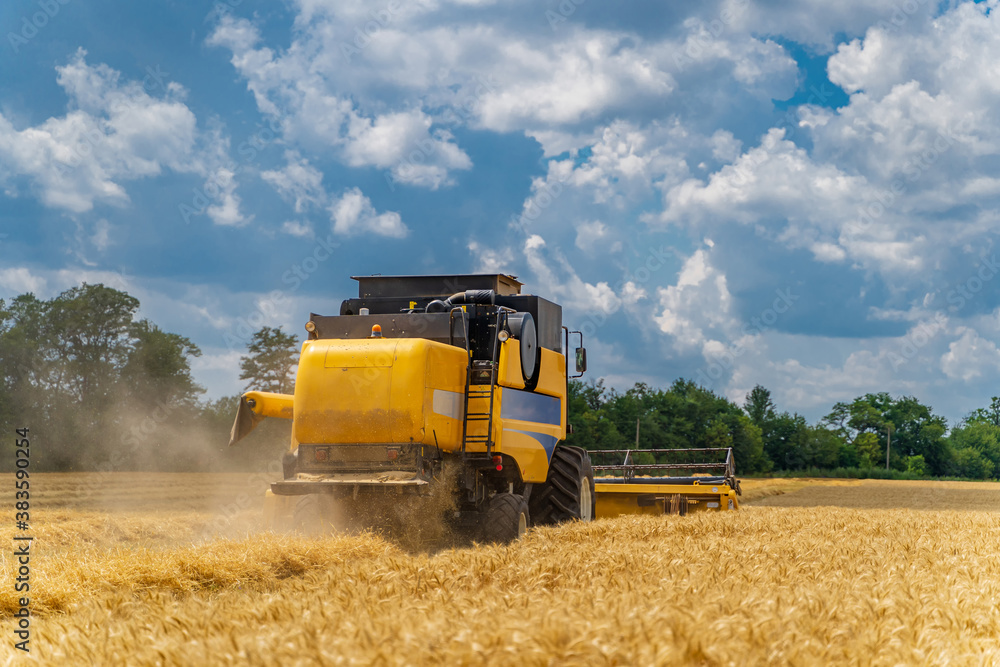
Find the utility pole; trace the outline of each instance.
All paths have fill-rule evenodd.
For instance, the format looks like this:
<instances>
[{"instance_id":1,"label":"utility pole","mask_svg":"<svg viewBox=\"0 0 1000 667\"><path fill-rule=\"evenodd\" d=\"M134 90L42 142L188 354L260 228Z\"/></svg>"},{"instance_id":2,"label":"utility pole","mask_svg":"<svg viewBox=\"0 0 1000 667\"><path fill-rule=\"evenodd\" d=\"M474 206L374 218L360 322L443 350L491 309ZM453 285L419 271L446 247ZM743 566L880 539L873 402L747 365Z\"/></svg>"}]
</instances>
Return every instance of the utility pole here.
<instances>
[{"instance_id":1,"label":"utility pole","mask_svg":"<svg viewBox=\"0 0 1000 667\"><path fill-rule=\"evenodd\" d=\"M641 419L637 418L636 423L636 433L635 448L638 449L639 447L639 438L640 420Z\"/></svg>"},{"instance_id":2,"label":"utility pole","mask_svg":"<svg viewBox=\"0 0 1000 667\"><path fill-rule=\"evenodd\" d=\"M891 442L891 424L886 424L887 432L887 438L886 461L886 470L889 471L889 458Z\"/></svg>"}]
</instances>

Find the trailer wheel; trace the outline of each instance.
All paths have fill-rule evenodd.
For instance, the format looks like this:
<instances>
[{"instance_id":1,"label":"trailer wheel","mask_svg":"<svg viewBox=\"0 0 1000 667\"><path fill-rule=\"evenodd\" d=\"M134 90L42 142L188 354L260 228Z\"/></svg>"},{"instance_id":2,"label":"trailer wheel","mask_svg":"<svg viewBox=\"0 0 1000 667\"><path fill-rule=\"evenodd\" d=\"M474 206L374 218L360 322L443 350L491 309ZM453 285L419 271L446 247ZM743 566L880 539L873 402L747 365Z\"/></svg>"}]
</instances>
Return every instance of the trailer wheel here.
<instances>
[{"instance_id":1,"label":"trailer wheel","mask_svg":"<svg viewBox=\"0 0 1000 667\"><path fill-rule=\"evenodd\" d=\"M491 500L485 514L482 525L482 533L484 541L503 544L512 542L524 535L529 524L529 510L527 501L521 495L509 493L498 493Z\"/></svg>"},{"instance_id":2,"label":"trailer wheel","mask_svg":"<svg viewBox=\"0 0 1000 667\"><path fill-rule=\"evenodd\" d=\"M590 521L595 517L595 492L592 467L589 456L583 448L564 446L556 446L550 462L548 478L544 485L536 486L531 495L531 512L535 525L555 524L575 519Z\"/></svg>"},{"instance_id":3,"label":"trailer wheel","mask_svg":"<svg viewBox=\"0 0 1000 667\"><path fill-rule=\"evenodd\" d=\"M596 495L594 473L591 460L589 454L582 448L573 448L579 450L583 458L583 464L582 477L586 479L586 486L589 493L589 512L581 511L581 521L593 521L596 517ZM581 488L585 485L581 479ZM581 510L583 504L581 499Z\"/></svg>"}]
</instances>

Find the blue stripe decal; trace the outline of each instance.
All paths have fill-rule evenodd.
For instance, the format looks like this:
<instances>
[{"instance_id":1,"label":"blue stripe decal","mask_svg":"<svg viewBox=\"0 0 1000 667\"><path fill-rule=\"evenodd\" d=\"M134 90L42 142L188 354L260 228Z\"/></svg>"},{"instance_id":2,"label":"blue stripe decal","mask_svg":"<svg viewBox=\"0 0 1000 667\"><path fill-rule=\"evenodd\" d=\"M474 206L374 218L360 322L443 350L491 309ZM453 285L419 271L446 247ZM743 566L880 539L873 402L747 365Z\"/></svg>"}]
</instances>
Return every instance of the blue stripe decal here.
<instances>
[{"instance_id":1,"label":"blue stripe decal","mask_svg":"<svg viewBox=\"0 0 1000 667\"><path fill-rule=\"evenodd\" d=\"M536 432L505 428L502 430L515 432L527 435L538 441L546 451L547 457L550 461L558 440L555 436Z\"/></svg>"},{"instance_id":2,"label":"blue stripe decal","mask_svg":"<svg viewBox=\"0 0 1000 667\"><path fill-rule=\"evenodd\" d=\"M502 394L501 417L505 419L513 419L548 424L557 426L561 425L561 404L558 398L526 391L515 390L510 388L504 388Z\"/></svg>"}]
</instances>

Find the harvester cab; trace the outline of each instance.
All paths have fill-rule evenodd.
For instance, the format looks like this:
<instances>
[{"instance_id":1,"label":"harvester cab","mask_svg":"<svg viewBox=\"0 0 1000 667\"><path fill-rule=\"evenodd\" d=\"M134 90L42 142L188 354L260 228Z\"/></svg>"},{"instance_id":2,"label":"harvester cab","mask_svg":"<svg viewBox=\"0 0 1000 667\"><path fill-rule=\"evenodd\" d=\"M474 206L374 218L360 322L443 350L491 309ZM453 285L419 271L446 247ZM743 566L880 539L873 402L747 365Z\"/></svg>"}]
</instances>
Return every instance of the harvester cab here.
<instances>
[{"instance_id":1,"label":"harvester cab","mask_svg":"<svg viewBox=\"0 0 1000 667\"><path fill-rule=\"evenodd\" d=\"M293 396L251 391L242 396L229 445L240 441L266 416L292 419L291 447L282 460L283 478L266 491L265 518L269 526L314 531L357 517L375 525L386 518L370 508L403 505L418 498L444 494L449 498L448 510L453 526L483 540L505 542L519 537L531 526L577 519L587 521L604 514L596 505L597 489L590 455L583 449L566 445L568 380L587 370L582 334L563 327L561 306L540 297L521 293L522 284L509 275L358 276L359 295L343 302L338 316L311 315L300 357ZM634 493L631 485L615 486L628 469L612 470L603 495L633 497L631 502L607 503L615 511L648 511L648 492ZM571 339L578 343L573 353L574 369L569 369Z\"/></svg>"}]
</instances>

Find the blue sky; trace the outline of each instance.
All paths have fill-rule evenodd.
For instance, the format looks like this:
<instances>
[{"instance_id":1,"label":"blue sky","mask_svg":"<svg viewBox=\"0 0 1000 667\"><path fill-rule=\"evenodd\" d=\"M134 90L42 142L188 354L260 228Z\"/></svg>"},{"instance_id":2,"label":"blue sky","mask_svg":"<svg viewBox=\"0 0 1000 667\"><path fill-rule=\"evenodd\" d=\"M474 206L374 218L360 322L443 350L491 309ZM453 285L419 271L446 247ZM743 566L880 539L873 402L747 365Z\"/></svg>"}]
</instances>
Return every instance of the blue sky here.
<instances>
[{"instance_id":1,"label":"blue sky","mask_svg":"<svg viewBox=\"0 0 1000 667\"><path fill-rule=\"evenodd\" d=\"M771 389L779 406L818 419L835 403L873 390L915 395L952 420L990 401L1000 366L1000 299L993 279L1000 173L1000 35L993 3L727 0L693 3L423 1L156 3L32 1L0 5L0 243L0 299L30 290L46 298L82 281L103 282L139 296L144 316L195 341L205 353L192 366L211 397L238 392L238 360L250 332L266 322L300 334L310 311L336 313L340 300L355 293L354 274L501 271L517 275L530 290L564 304L567 322L587 331L592 375L622 389L639 380L662 387L683 375L738 401L758 382Z\"/></svg>"}]
</instances>

